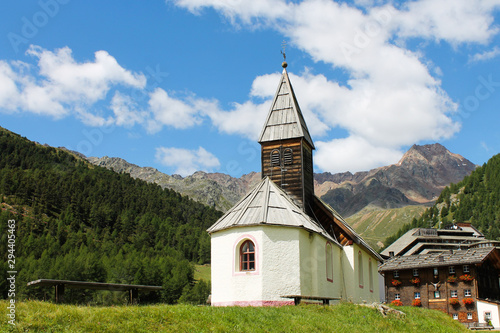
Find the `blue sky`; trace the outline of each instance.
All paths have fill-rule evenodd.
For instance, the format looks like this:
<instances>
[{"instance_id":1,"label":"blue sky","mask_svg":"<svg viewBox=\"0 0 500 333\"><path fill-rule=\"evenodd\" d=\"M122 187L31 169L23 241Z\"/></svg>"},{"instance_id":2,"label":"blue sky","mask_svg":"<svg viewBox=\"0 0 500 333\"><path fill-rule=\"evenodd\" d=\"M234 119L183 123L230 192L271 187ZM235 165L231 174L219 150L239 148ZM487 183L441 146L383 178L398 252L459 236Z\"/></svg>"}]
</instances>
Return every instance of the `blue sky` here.
<instances>
[{"instance_id":1,"label":"blue sky","mask_svg":"<svg viewBox=\"0 0 500 333\"><path fill-rule=\"evenodd\" d=\"M316 146L315 172L361 171L396 162L411 145L437 142L480 165L500 151L500 0L425 0L400 2L362 0L341 2L325 0L284 1L280 0L175 0L125 1L27 0L1 2L0 10L0 125L31 140L80 151L88 156L117 156L141 166L151 166L169 174L189 175L197 170L226 173L237 177L252 171L260 171L260 148L256 141L274 95L282 68L282 41L287 41L286 52L290 78Z\"/></svg>"}]
</instances>

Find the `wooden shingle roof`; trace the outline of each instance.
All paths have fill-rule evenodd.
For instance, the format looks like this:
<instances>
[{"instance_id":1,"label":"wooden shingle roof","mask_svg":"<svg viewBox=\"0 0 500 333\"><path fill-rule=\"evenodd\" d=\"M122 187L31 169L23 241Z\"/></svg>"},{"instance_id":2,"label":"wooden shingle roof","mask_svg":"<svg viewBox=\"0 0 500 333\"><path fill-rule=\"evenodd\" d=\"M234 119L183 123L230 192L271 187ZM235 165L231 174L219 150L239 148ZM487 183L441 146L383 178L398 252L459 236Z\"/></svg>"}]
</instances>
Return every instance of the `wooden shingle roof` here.
<instances>
[{"instance_id":1,"label":"wooden shingle roof","mask_svg":"<svg viewBox=\"0 0 500 333\"><path fill-rule=\"evenodd\" d=\"M251 191L223 216L206 231L211 233L235 227L241 227L259 225L266 225L296 227L303 228L309 231L323 235L331 242L338 244L323 228L292 201L286 193L267 177L265 177Z\"/></svg>"},{"instance_id":2,"label":"wooden shingle roof","mask_svg":"<svg viewBox=\"0 0 500 333\"><path fill-rule=\"evenodd\" d=\"M303 138L310 145L312 149L315 149L314 145L296 98L285 67L282 73L281 80L272 103L264 126L262 130L258 141L259 143L296 138Z\"/></svg>"},{"instance_id":3,"label":"wooden shingle roof","mask_svg":"<svg viewBox=\"0 0 500 333\"><path fill-rule=\"evenodd\" d=\"M493 247L483 247L485 248L451 251L443 251L417 255L401 256L392 257L379 267L379 272L388 271L410 269L416 268L435 267L444 266L480 264L490 256L495 257L495 265L500 267L500 257L495 248Z\"/></svg>"}]
</instances>

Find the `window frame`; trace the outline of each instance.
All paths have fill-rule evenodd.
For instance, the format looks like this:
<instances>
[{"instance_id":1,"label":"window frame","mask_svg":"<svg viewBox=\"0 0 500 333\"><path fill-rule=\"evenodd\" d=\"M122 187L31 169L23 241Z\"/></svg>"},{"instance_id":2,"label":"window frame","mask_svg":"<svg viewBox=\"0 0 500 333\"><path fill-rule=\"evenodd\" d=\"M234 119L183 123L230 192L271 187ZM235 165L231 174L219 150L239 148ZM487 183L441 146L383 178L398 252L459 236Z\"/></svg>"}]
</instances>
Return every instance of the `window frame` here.
<instances>
[{"instance_id":1,"label":"window frame","mask_svg":"<svg viewBox=\"0 0 500 333\"><path fill-rule=\"evenodd\" d=\"M439 299L441 298L440 296L440 292L441 291L437 290L435 291L434 292L434 297L435 299Z\"/></svg>"},{"instance_id":2,"label":"window frame","mask_svg":"<svg viewBox=\"0 0 500 333\"><path fill-rule=\"evenodd\" d=\"M395 293L394 299L397 300L401 300L401 296L400 293Z\"/></svg>"},{"instance_id":3,"label":"window frame","mask_svg":"<svg viewBox=\"0 0 500 333\"><path fill-rule=\"evenodd\" d=\"M456 274L455 266L449 266L449 274L453 275Z\"/></svg>"},{"instance_id":4,"label":"window frame","mask_svg":"<svg viewBox=\"0 0 500 333\"><path fill-rule=\"evenodd\" d=\"M438 267L434 267L433 270L433 274L434 276L438 276L439 275L439 271Z\"/></svg>"},{"instance_id":5,"label":"window frame","mask_svg":"<svg viewBox=\"0 0 500 333\"><path fill-rule=\"evenodd\" d=\"M458 298L458 291L456 290L450 290L450 298Z\"/></svg>"},{"instance_id":6,"label":"window frame","mask_svg":"<svg viewBox=\"0 0 500 333\"><path fill-rule=\"evenodd\" d=\"M470 273L470 266L468 265L463 265L463 273Z\"/></svg>"},{"instance_id":7,"label":"window frame","mask_svg":"<svg viewBox=\"0 0 500 333\"><path fill-rule=\"evenodd\" d=\"M467 315L467 320L472 320L473 318L473 316L471 312L468 312Z\"/></svg>"},{"instance_id":8,"label":"window frame","mask_svg":"<svg viewBox=\"0 0 500 333\"><path fill-rule=\"evenodd\" d=\"M281 166L281 153L279 149L273 149L270 153L270 166L272 167L276 167Z\"/></svg>"},{"instance_id":9,"label":"window frame","mask_svg":"<svg viewBox=\"0 0 500 333\"><path fill-rule=\"evenodd\" d=\"M413 275L414 277L418 277L419 276L419 272L418 269L413 269Z\"/></svg>"},{"instance_id":10,"label":"window frame","mask_svg":"<svg viewBox=\"0 0 500 333\"><path fill-rule=\"evenodd\" d=\"M245 239L241 244L239 248L239 271L242 272L252 272L256 270L256 254L255 245L253 241L249 239ZM244 252L243 253L243 249L246 244L251 244L252 251ZM245 262L246 263L248 268L246 270L244 267ZM250 260L250 255L253 254L253 260ZM250 268L250 264L254 264L252 268ZM246 259L243 257L246 256ZM249 249L250 250L250 246Z\"/></svg>"},{"instance_id":11,"label":"window frame","mask_svg":"<svg viewBox=\"0 0 500 333\"><path fill-rule=\"evenodd\" d=\"M419 292L414 292L414 299L421 299L421 293Z\"/></svg>"},{"instance_id":12,"label":"window frame","mask_svg":"<svg viewBox=\"0 0 500 333\"><path fill-rule=\"evenodd\" d=\"M396 270L394 271L393 272L393 277L395 278L399 278L399 272L400 271Z\"/></svg>"},{"instance_id":13,"label":"window frame","mask_svg":"<svg viewBox=\"0 0 500 333\"><path fill-rule=\"evenodd\" d=\"M363 289L364 287L364 280L363 263L363 259L362 252L360 251L358 251L358 276L359 288Z\"/></svg>"},{"instance_id":14,"label":"window frame","mask_svg":"<svg viewBox=\"0 0 500 333\"><path fill-rule=\"evenodd\" d=\"M453 313L452 316L453 320L458 320L458 313Z\"/></svg>"},{"instance_id":15,"label":"window frame","mask_svg":"<svg viewBox=\"0 0 500 333\"><path fill-rule=\"evenodd\" d=\"M333 247L331 243L327 241L325 250L326 252L326 278L328 282L333 282Z\"/></svg>"},{"instance_id":16,"label":"window frame","mask_svg":"<svg viewBox=\"0 0 500 333\"><path fill-rule=\"evenodd\" d=\"M464 289L464 297L472 297L472 294L471 289Z\"/></svg>"}]
</instances>

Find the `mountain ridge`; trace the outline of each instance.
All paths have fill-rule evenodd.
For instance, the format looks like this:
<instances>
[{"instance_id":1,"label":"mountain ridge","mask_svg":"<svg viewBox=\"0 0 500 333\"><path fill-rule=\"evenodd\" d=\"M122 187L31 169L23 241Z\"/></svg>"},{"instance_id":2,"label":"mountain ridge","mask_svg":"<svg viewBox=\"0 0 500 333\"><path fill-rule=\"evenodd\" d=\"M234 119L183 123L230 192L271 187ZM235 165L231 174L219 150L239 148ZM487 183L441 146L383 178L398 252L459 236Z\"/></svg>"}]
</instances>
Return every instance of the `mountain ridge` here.
<instances>
[{"instance_id":1,"label":"mountain ridge","mask_svg":"<svg viewBox=\"0 0 500 333\"><path fill-rule=\"evenodd\" d=\"M434 202L443 188L451 183L459 181L477 167L474 164L458 154L451 153L443 146L437 143L429 145L413 145L396 164L394 164L356 173L347 172L332 174L328 172L314 174L315 194L329 204L346 217L353 215L369 205L381 208L399 208L409 205L430 204ZM209 173L198 171L189 176L183 177L179 175L167 175L151 167L141 167L120 158L103 156L105 157L88 157L87 160L93 164L112 169L117 172L127 172L133 177L157 184L164 188L166 187L223 211L228 210L248 192L261 178L260 172L252 172L237 178L221 173Z\"/></svg>"}]
</instances>

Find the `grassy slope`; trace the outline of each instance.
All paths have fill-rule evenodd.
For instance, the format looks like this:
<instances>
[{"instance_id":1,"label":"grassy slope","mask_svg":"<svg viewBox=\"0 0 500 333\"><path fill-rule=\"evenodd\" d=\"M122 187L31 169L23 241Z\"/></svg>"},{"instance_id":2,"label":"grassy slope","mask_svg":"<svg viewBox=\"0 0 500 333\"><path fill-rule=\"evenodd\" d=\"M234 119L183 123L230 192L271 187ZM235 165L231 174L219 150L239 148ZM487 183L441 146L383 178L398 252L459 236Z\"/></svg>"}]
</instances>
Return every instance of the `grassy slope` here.
<instances>
[{"instance_id":1,"label":"grassy slope","mask_svg":"<svg viewBox=\"0 0 500 333\"><path fill-rule=\"evenodd\" d=\"M403 224L411 223L414 217L419 218L427 207L425 206L407 206L402 208L390 209L383 209L369 205L359 212L346 219L349 224L371 245L376 249L382 247L382 243L385 239L398 231Z\"/></svg>"},{"instance_id":2,"label":"grassy slope","mask_svg":"<svg viewBox=\"0 0 500 333\"><path fill-rule=\"evenodd\" d=\"M206 264L202 265L195 265L194 268L194 279L198 281L199 280L203 280L207 281L207 282L211 280L211 267L209 264Z\"/></svg>"},{"instance_id":3,"label":"grassy slope","mask_svg":"<svg viewBox=\"0 0 500 333\"><path fill-rule=\"evenodd\" d=\"M434 332L468 332L463 326L441 312L419 308L401 307L408 316L400 318L393 315L383 318L377 310L347 303L336 306L326 307L313 305L299 306L247 308L237 307L228 307L222 308L173 305L98 307L73 306L31 301L17 304L17 325L14 329L5 321L6 301L0 301L1 314L0 331L5 332L209 332Z\"/></svg>"}]
</instances>

